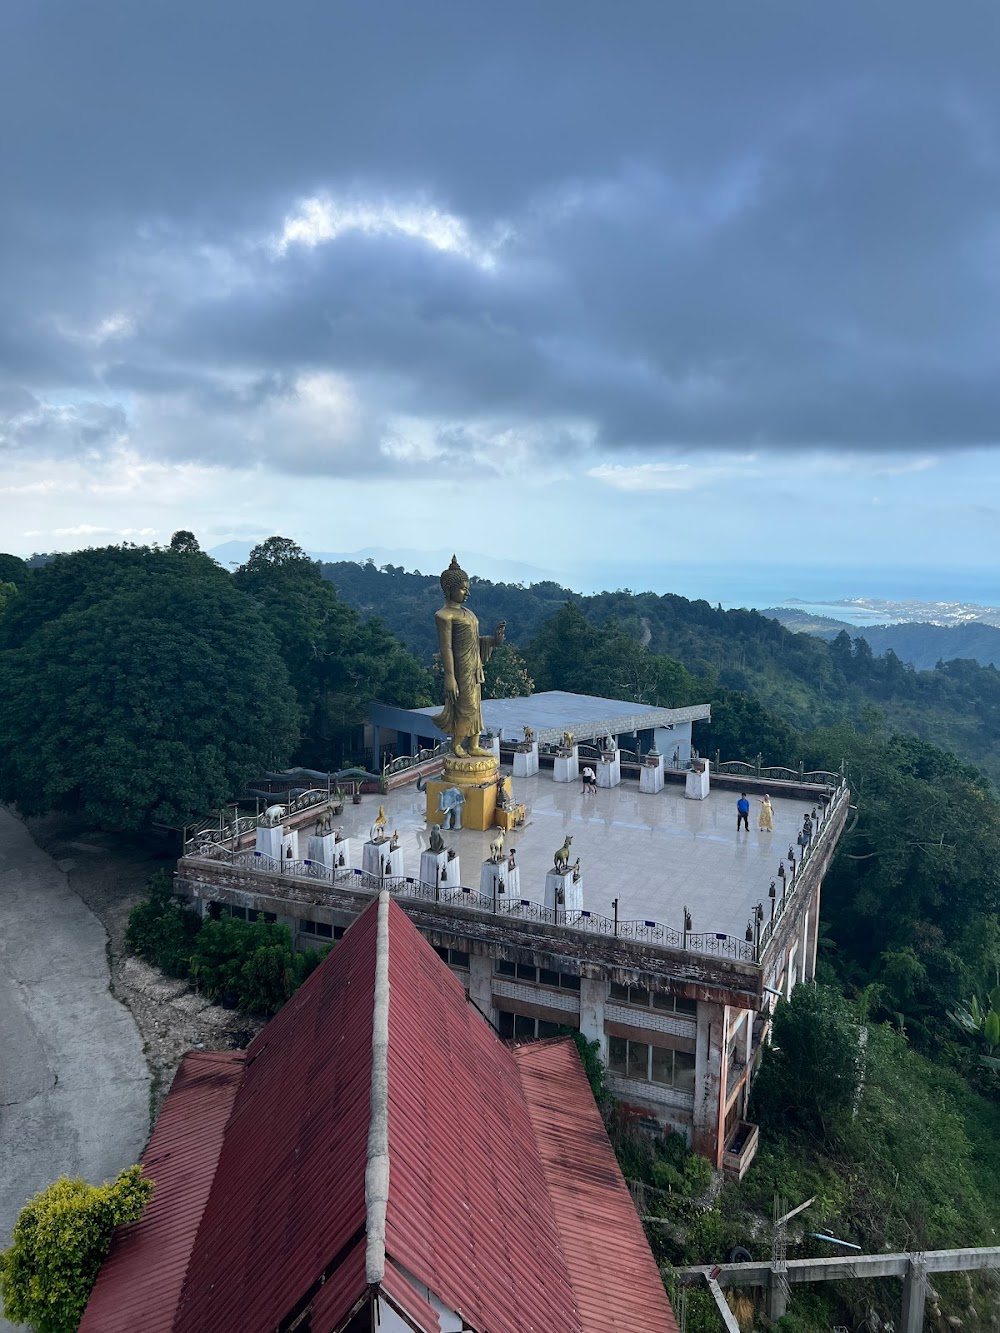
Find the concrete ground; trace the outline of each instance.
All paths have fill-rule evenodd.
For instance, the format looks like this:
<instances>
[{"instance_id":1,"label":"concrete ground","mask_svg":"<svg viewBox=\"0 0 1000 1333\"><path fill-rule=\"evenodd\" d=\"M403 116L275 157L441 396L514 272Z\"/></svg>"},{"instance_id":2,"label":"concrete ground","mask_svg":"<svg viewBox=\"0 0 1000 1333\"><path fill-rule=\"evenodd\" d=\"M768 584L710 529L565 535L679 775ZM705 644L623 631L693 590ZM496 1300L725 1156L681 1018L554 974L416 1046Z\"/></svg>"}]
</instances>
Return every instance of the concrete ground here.
<instances>
[{"instance_id":1,"label":"concrete ground","mask_svg":"<svg viewBox=\"0 0 1000 1333\"><path fill-rule=\"evenodd\" d=\"M130 1013L110 992L105 928L68 885L66 873L36 845L21 821L0 806L0 1249L7 1246L18 1213L26 1199L63 1173L99 1183L138 1160L149 1131L149 1076L138 1031ZM0 1318L0 1329L13 1327Z\"/></svg>"},{"instance_id":2,"label":"concrete ground","mask_svg":"<svg viewBox=\"0 0 1000 1333\"><path fill-rule=\"evenodd\" d=\"M507 836L507 849L516 848L522 898L543 902L545 876L565 836L572 836L571 859L581 857L584 907L610 917L617 896L621 920L651 920L680 930L685 905L691 909L694 931L724 932L742 939L754 904L761 900L767 910L769 886L813 803L772 795L774 832L758 832L759 797L751 799L750 832L736 831L736 791L714 788L705 801L685 800L683 784L668 783L658 795L639 793L637 780L625 779L618 787L583 796L580 782L556 783L548 769L531 778L513 780L514 797L526 805L526 824ZM380 801L384 804L388 830L398 829L406 876L418 875L420 852L427 847L426 797L410 786L396 789L384 797L366 796L361 806L347 805L338 821L351 839L352 864L360 867L362 848ZM481 867L496 829L483 832L468 830L444 832L445 843L459 851L462 885L478 890Z\"/></svg>"}]
</instances>

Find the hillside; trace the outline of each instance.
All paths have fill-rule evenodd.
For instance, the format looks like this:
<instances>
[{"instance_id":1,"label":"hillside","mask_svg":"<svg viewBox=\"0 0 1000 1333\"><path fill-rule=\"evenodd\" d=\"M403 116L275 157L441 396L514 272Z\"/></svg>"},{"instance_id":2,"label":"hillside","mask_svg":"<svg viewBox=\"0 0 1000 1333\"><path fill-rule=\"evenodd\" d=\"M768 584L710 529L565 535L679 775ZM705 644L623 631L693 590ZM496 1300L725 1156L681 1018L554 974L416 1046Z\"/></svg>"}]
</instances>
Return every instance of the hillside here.
<instances>
[{"instance_id":1,"label":"hillside","mask_svg":"<svg viewBox=\"0 0 1000 1333\"><path fill-rule=\"evenodd\" d=\"M945 626L921 622L857 627L833 619L784 608L770 608L761 613L777 620L787 628L832 640L842 629L854 636L863 636L876 656L881 655L891 649L905 662L920 670L932 670L939 661L970 660L985 666L1000 666L1000 628L981 622L976 622L955 626Z\"/></svg>"},{"instance_id":2,"label":"hillside","mask_svg":"<svg viewBox=\"0 0 1000 1333\"><path fill-rule=\"evenodd\" d=\"M873 704L896 726L933 744L950 748L1000 781L1000 671L965 659L918 672L905 664L892 648L877 656L859 633L841 632L831 640L793 631L757 611L727 610L671 594L635 593L627 589L581 597L552 581L525 586L473 578L471 601L485 630L505 619L508 642L522 649L537 679L544 680L531 656L542 626L570 600L593 627L616 626L635 644L645 644L650 654L680 662L694 678L703 697L711 699L728 690L750 695L794 728L808 730L846 720L857 722ZM427 665L436 649L433 614L440 602L440 589L435 575L409 574L400 567L340 562L323 566L324 576L334 582L342 599L364 614L375 613Z\"/></svg>"}]
</instances>

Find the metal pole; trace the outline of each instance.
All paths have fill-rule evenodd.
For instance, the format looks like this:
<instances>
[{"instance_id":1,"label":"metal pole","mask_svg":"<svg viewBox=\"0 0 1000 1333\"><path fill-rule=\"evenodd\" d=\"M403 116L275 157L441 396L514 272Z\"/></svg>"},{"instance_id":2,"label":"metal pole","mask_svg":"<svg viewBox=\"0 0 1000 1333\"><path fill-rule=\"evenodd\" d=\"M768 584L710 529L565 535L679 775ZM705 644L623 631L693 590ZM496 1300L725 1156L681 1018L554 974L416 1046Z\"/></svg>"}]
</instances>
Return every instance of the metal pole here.
<instances>
[{"instance_id":1,"label":"metal pole","mask_svg":"<svg viewBox=\"0 0 1000 1333\"><path fill-rule=\"evenodd\" d=\"M613 899L614 923L614 934L617 938L618 932L618 923L619 901L618 897Z\"/></svg>"}]
</instances>

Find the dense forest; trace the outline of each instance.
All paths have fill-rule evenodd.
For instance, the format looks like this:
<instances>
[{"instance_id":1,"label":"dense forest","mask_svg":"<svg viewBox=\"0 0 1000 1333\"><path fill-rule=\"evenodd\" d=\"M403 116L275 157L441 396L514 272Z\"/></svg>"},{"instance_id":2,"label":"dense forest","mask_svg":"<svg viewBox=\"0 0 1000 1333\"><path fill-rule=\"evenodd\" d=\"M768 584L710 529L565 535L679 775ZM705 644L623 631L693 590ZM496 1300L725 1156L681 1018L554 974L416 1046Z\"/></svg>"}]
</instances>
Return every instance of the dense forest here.
<instances>
[{"instance_id":1,"label":"dense forest","mask_svg":"<svg viewBox=\"0 0 1000 1333\"><path fill-rule=\"evenodd\" d=\"M245 565L230 574L201 552L191 533L178 532L167 549L123 545L58 556L31 570L14 556L0 557L0 797L32 815L53 809L76 811L111 827L140 828L151 821L178 827L233 799L260 770L292 764L333 768L355 743L372 697L412 707L431 703L431 676L376 617L363 617L337 597L333 587L293 542L274 537L255 548Z\"/></svg>"},{"instance_id":2,"label":"dense forest","mask_svg":"<svg viewBox=\"0 0 1000 1333\"><path fill-rule=\"evenodd\" d=\"M557 682L555 668L547 671L538 654L571 677L575 667L565 656L577 651L568 638L553 654L537 644L552 632L542 627L570 602L582 618L597 629L614 628L618 644L646 647L646 659L667 659L687 672L681 692L662 689L663 671L647 660L642 681L627 682L612 674L603 688L590 670L591 692L646 702L680 703L748 696L793 728L801 730L861 719L866 707L876 706L894 727L952 750L1000 780L1000 672L967 659L950 660L924 672L908 667L892 649L875 656L865 638L842 631L831 641L791 631L756 611L730 610L671 594L634 593L626 589L582 597L550 581L525 587L473 578L470 601L484 626L506 619L508 642L520 649L538 688L583 688ZM344 601L364 614L377 614L421 661L430 664L435 647L433 613L441 599L437 577L405 572L401 567L344 562L322 566L324 577L333 582ZM738 757L721 732L705 752L721 747L729 758ZM637 655L626 645L625 654L634 664ZM751 751L770 753L763 742Z\"/></svg>"},{"instance_id":3,"label":"dense forest","mask_svg":"<svg viewBox=\"0 0 1000 1333\"><path fill-rule=\"evenodd\" d=\"M777 620L789 629L831 640L843 631L864 637L875 655L880 655L891 649L906 663L918 669L932 670L939 661L971 660L983 665L1000 665L1000 627L976 621L957 625L943 625L921 622L878 625L867 625L860 629L841 621L786 608L762 610L764 615Z\"/></svg>"}]
</instances>

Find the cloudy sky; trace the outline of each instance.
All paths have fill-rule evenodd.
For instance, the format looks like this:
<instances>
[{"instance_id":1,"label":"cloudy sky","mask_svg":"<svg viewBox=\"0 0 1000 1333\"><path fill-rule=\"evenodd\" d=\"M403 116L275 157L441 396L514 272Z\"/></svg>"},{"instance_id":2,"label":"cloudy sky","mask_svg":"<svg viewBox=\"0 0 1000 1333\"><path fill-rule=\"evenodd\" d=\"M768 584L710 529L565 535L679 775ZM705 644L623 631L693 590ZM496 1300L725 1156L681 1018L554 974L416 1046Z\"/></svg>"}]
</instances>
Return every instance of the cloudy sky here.
<instances>
[{"instance_id":1,"label":"cloudy sky","mask_svg":"<svg viewBox=\"0 0 1000 1333\"><path fill-rule=\"evenodd\" d=\"M1000 79L1000 12L993 0L810 3L565 0L365 0L86 0L5 0L0 22L0 548L26 553L195 530L205 546L282 532L314 550L467 548L570 576L587 561L680 568L686 560L993 570L1000 550Z\"/></svg>"}]
</instances>

